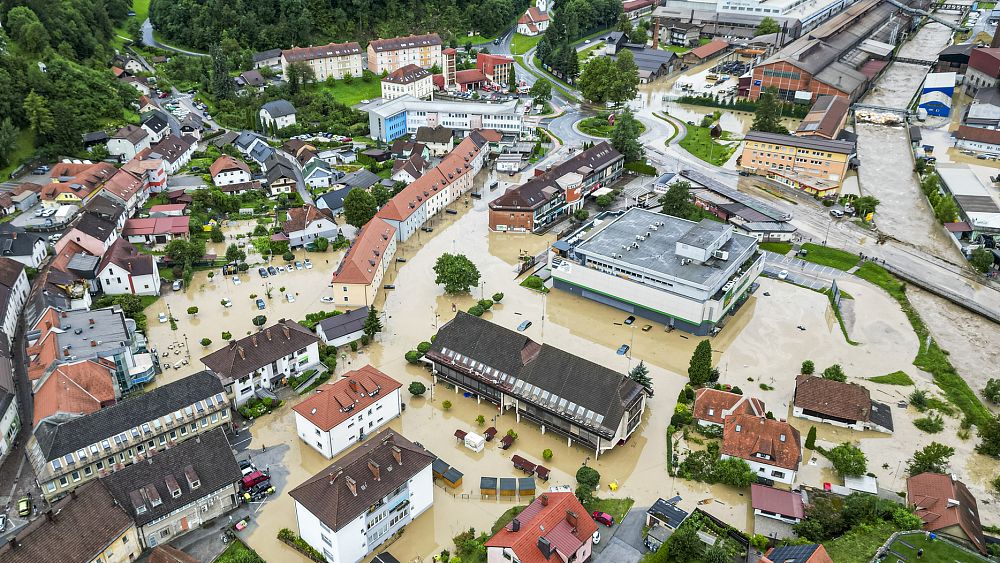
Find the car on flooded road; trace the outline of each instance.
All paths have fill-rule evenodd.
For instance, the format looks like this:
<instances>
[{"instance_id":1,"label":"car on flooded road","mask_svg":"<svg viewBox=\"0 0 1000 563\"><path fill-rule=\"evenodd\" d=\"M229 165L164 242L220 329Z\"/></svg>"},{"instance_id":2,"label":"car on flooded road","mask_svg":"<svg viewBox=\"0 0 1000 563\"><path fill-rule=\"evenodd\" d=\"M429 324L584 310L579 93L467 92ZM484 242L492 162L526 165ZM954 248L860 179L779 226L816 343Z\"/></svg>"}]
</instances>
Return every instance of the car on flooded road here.
<instances>
[{"instance_id":1,"label":"car on flooded road","mask_svg":"<svg viewBox=\"0 0 1000 563\"><path fill-rule=\"evenodd\" d=\"M532 324L532 322L528 320L526 320L519 324L517 328L518 331L524 331L528 329Z\"/></svg>"},{"instance_id":2,"label":"car on flooded road","mask_svg":"<svg viewBox=\"0 0 1000 563\"><path fill-rule=\"evenodd\" d=\"M256 305L259 310L264 310L266 306L264 300L258 297L255 301Z\"/></svg>"},{"instance_id":3,"label":"car on flooded road","mask_svg":"<svg viewBox=\"0 0 1000 563\"><path fill-rule=\"evenodd\" d=\"M616 353L623 356L627 354L630 349L630 346L626 344L622 344L618 349Z\"/></svg>"},{"instance_id":4,"label":"car on flooded road","mask_svg":"<svg viewBox=\"0 0 1000 563\"><path fill-rule=\"evenodd\" d=\"M258 273L261 278L266 278L268 277L268 273L266 269L262 267L261 267L259 268L258 269Z\"/></svg>"},{"instance_id":5,"label":"car on flooded road","mask_svg":"<svg viewBox=\"0 0 1000 563\"><path fill-rule=\"evenodd\" d=\"M272 276L276 276L278 272L278 270L273 266L268 266L267 269L268 274Z\"/></svg>"}]
</instances>

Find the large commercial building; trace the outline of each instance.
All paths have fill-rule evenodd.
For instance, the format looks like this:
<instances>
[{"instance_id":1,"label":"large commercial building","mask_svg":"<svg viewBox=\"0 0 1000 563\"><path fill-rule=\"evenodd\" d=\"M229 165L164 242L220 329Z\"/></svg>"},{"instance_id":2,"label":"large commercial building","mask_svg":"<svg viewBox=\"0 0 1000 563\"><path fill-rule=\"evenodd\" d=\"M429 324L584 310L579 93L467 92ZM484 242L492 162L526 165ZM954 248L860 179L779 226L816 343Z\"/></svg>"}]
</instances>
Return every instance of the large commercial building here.
<instances>
[{"instance_id":1,"label":"large commercial building","mask_svg":"<svg viewBox=\"0 0 1000 563\"><path fill-rule=\"evenodd\" d=\"M884 0L860 0L806 34L785 46L754 69L749 94L750 99L757 99L764 89L774 87L782 99L808 102L817 95L828 94L845 97L853 102L858 99L870 83L887 64L884 60L893 49L893 41L897 42L909 28L911 17L894 4ZM902 4L909 5L916 0L902 0Z\"/></svg>"},{"instance_id":2,"label":"large commercial building","mask_svg":"<svg viewBox=\"0 0 1000 563\"><path fill-rule=\"evenodd\" d=\"M281 51L280 63L283 71L287 77L289 64L300 62L306 64L312 70L317 81L322 81L330 77L341 79L348 75L360 77L363 71L362 59L363 52L359 44L354 42L340 44L332 43L326 45L288 49Z\"/></svg>"},{"instance_id":3,"label":"large commercial building","mask_svg":"<svg viewBox=\"0 0 1000 563\"><path fill-rule=\"evenodd\" d=\"M541 173L519 186L508 190L489 204L489 229L495 231L538 232L543 230L562 217L583 207L585 197L595 190L606 186L617 180L622 174L624 157L607 142L602 142Z\"/></svg>"},{"instance_id":4,"label":"large commercial building","mask_svg":"<svg viewBox=\"0 0 1000 563\"><path fill-rule=\"evenodd\" d=\"M436 66L442 67L442 50L443 42L440 36L435 33L421 35L414 35L385 39L372 40L367 47L368 63L368 70L380 76L383 72L392 72L410 63L426 69Z\"/></svg>"},{"instance_id":5,"label":"large commercial building","mask_svg":"<svg viewBox=\"0 0 1000 563\"><path fill-rule=\"evenodd\" d=\"M554 287L698 335L708 335L748 296L751 286L763 269L763 255L759 253L757 239L734 232L734 227L706 219L697 223L639 208L633 208L613 219L603 218L590 229L584 229L557 244L558 254L549 254Z\"/></svg>"},{"instance_id":6,"label":"large commercial building","mask_svg":"<svg viewBox=\"0 0 1000 563\"><path fill-rule=\"evenodd\" d=\"M370 129L372 137L387 143L408 134L414 134L421 127L430 127L443 126L458 132L467 133L475 129L494 129L502 133L518 137L531 132L525 129L523 120L524 110L523 104L519 99L502 103L436 101L421 100L408 95L404 95L367 109L369 115Z\"/></svg>"},{"instance_id":7,"label":"large commercial building","mask_svg":"<svg viewBox=\"0 0 1000 563\"><path fill-rule=\"evenodd\" d=\"M808 137L751 131L746 134L739 165L743 170L762 175L789 186L819 196L836 195L847 173L851 157L855 154L855 144L849 141L829 140L814 136Z\"/></svg>"},{"instance_id":8,"label":"large commercial building","mask_svg":"<svg viewBox=\"0 0 1000 563\"><path fill-rule=\"evenodd\" d=\"M575 442L592 448L596 457L628 439L639 425L646 405L644 388L622 374L549 345L535 342L523 334L460 311L455 318L442 326L424 360L432 364L434 377L455 385L458 392L466 391L499 406L501 412L514 409L518 422L524 417L541 426L541 432L553 431L566 437L569 445Z\"/></svg>"}]
</instances>

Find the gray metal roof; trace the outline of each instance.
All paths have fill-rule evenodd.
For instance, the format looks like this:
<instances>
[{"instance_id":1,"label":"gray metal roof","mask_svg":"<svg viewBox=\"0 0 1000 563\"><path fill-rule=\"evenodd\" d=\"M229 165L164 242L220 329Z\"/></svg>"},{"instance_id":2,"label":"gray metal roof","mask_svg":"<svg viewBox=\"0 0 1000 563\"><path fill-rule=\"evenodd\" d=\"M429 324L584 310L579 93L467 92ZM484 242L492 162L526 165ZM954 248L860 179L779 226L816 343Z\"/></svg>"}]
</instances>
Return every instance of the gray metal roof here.
<instances>
[{"instance_id":1,"label":"gray metal roof","mask_svg":"<svg viewBox=\"0 0 1000 563\"><path fill-rule=\"evenodd\" d=\"M290 115L294 115L296 111L293 105L289 102L285 100L274 100L263 104L262 109L268 112L268 113L272 118L276 118Z\"/></svg>"},{"instance_id":2,"label":"gray metal roof","mask_svg":"<svg viewBox=\"0 0 1000 563\"><path fill-rule=\"evenodd\" d=\"M855 149L855 144L847 141L833 140L829 140L813 136L803 137L757 131L749 131L744 138L747 141L752 141L785 145L814 150L826 151L834 153L845 154L852 154Z\"/></svg>"}]
</instances>

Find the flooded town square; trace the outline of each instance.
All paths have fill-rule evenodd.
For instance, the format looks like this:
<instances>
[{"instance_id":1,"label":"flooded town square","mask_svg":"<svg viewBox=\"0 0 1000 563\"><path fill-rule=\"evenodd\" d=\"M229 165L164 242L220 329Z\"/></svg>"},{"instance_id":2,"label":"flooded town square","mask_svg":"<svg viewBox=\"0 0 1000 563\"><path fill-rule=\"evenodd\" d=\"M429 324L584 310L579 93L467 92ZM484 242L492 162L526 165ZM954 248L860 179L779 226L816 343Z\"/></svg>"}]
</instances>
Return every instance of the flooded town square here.
<instances>
[{"instance_id":1,"label":"flooded town square","mask_svg":"<svg viewBox=\"0 0 1000 563\"><path fill-rule=\"evenodd\" d=\"M678 395L687 380L687 365L699 338L655 324L646 332L642 318L630 327L622 323L626 313L555 289L546 295L521 287L513 269L522 256L537 255L556 239L551 235L490 233L487 228L487 200L497 192L451 205L458 213L432 219L433 233L419 233L396 250L407 262L394 264L386 281L396 288L381 291L376 303L385 327L375 342L352 354L348 348L339 352L337 375L370 363L403 384L419 380L431 389L421 398L404 393L405 413L388 425L466 474L459 490L435 486L434 505L387 548L402 561L428 561L432 555L451 546L453 536L470 527L486 531L507 508L530 500L483 500L477 490L480 476L519 477L509 460L513 453L540 462L542 450L552 449L551 480L539 486L575 485L575 471L585 463L601 472L601 497L635 499L637 507L649 506L658 498L683 497L679 505L688 511L698 507L751 531L754 522L747 493L667 476L666 428ZM434 385L428 370L404 361L404 353L430 337L459 311L496 292L505 297L483 317L510 329L529 319L528 336L624 373L641 360L649 367L655 390L639 430L627 443L600 456L553 433L542 434L534 423L517 422L510 412L498 417L495 405L466 396L443 384ZM889 296L859 280L845 280L841 287L854 298L845 309L852 345L847 342L824 294L762 277L760 287L712 341L721 382L742 387L746 394L760 397L777 417L790 417L794 379L803 360L812 359L819 369L838 362L854 381L902 370L932 394L937 390L927 375L911 366L918 344L903 313ZM157 386L202 369L198 358L222 346L221 331L230 331L235 339L255 329L249 321L258 314L266 314L269 324L283 318L301 320L307 313L334 308L321 300L343 252L297 253L296 260L310 258L314 268L286 272L262 281L253 265L237 286L230 278L197 273L189 290L168 293L149 309L151 345L167 351L172 341L191 350L191 362L158 375ZM278 410L255 421L238 439L250 438L249 451L281 449L283 467L269 467L286 484L256 512L244 539L268 561L307 560L275 538L279 529L294 526L295 515L288 491L331 464L297 437L291 408L300 398L292 397ZM860 444L883 487L903 491L902 461L933 438L912 426L917 411L896 413L896 435L854 432L818 424L821 445L850 441ZM463 252L479 267L482 283L470 295L448 296L434 282L433 263L445 252ZM514 430L519 437L508 452L491 444L476 454L454 439L454 430L476 431L479 414L500 431ZM828 460L805 451L800 482L817 487L834 478ZM987 498L989 471L957 467L980 498ZM910 389L868 384L877 400L895 404ZM155 318L169 307L179 326L175 332ZM271 290L265 311L258 311L250 295L264 295ZM971 461L974 439L954 444ZM990 504L980 507L986 522L1000 519ZM690 445L675 443L675 455L685 455ZM629 356L614 353L624 343L632 348ZM811 424L791 419L804 435ZM186 315L188 306L199 306L198 315ZM949 431L954 432L959 420L948 418ZM214 341L208 348L198 344L203 337ZM222 308L221 300L232 299L233 307ZM447 411L441 406L445 399L454 405ZM168 360L187 358L183 351Z\"/></svg>"}]
</instances>

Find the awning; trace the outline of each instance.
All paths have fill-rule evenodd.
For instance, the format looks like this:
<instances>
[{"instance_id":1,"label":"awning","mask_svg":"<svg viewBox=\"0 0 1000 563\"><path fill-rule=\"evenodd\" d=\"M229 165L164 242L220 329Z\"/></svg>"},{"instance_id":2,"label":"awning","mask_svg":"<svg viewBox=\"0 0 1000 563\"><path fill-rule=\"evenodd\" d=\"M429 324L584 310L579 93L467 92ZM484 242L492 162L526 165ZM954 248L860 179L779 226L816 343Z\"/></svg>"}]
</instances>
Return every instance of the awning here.
<instances>
[{"instance_id":1,"label":"awning","mask_svg":"<svg viewBox=\"0 0 1000 563\"><path fill-rule=\"evenodd\" d=\"M606 187L602 187L595 190L590 194L594 197L598 197L612 193L613 189Z\"/></svg>"}]
</instances>

